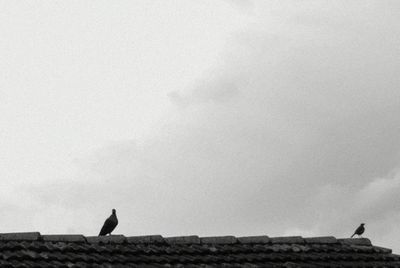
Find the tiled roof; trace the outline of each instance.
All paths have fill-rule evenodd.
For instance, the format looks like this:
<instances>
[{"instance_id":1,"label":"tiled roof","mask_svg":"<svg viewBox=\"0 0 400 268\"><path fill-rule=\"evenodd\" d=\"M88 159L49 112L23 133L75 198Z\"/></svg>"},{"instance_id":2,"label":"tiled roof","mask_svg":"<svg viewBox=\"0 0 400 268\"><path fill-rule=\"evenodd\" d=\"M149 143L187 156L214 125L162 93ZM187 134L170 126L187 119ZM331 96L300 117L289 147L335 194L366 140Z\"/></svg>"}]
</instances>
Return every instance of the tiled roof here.
<instances>
[{"instance_id":1,"label":"tiled roof","mask_svg":"<svg viewBox=\"0 0 400 268\"><path fill-rule=\"evenodd\" d=\"M121 235L117 235L98 237L86 237L82 235L44 235L36 233L16 233L0 234L0 267L166 267L400 267L400 256L392 254L391 250L371 245L371 241L365 238L345 239L337 239L333 237L320 237L304 238L299 236L293 237L275 237L271 238L267 236L237 237L232 236L214 237L185 236L181 237L164 237L157 235L128 237Z\"/></svg>"}]
</instances>

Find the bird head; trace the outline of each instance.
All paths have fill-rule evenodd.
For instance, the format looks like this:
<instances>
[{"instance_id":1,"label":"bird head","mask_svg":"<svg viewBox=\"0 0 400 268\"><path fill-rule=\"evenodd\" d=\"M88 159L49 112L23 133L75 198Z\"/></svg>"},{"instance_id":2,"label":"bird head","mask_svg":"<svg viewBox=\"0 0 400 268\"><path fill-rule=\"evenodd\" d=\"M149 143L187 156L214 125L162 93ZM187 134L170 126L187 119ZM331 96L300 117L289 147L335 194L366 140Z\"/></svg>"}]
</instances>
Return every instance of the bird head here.
<instances>
[{"instance_id":1,"label":"bird head","mask_svg":"<svg viewBox=\"0 0 400 268\"><path fill-rule=\"evenodd\" d=\"M366 224L362 223L361 222L361 226L364 226Z\"/></svg>"},{"instance_id":2,"label":"bird head","mask_svg":"<svg viewBox=\"0 0 400 268\"><path fill-rule=\"evenodd\" d=\"M116 210L114 209L112 209L112 214L116 214Z\"/></svg>"}]
</instances>

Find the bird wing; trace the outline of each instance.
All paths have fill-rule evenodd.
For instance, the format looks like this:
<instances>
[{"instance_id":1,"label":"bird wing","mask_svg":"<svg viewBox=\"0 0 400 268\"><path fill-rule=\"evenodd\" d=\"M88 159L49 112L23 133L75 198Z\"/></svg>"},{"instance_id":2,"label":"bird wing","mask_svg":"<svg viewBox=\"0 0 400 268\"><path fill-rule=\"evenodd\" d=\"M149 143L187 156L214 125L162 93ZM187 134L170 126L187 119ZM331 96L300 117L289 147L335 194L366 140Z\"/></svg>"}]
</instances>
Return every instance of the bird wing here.
<instances>
[{"instance_id":1,"label":"bird wing","mask_svg":"<svg viewBox=\"0 0 400 268\"><path fill-rule=\"evenodd\" d=\"M356 229L355 234L359 235L363 233L363 228L364 227L360 226Z\"/></svg>"},{"instance_id":2,"label":"bird wing","mask_svg":"<svg viewBox=\"0 0 400 268\"><path fill-rule=\"evenodd\" d=\"M110 216L105 222L99 234L99 236L103 236L107 234L112 232L115 228L117 224Z\"/></svg>"},{"instance_id":3,"label":"bird wing","mask_svg":"<svg viewBox=\"0 0 400 268\"><path fill-rule=\"evenodd\" d=\"M355 236L353 235L357 235L355 234L360 235L365 231L363 230L365 230L363 226L361 224L355 231L351 237L351 238Z\"/></svg>"}]
</instances>

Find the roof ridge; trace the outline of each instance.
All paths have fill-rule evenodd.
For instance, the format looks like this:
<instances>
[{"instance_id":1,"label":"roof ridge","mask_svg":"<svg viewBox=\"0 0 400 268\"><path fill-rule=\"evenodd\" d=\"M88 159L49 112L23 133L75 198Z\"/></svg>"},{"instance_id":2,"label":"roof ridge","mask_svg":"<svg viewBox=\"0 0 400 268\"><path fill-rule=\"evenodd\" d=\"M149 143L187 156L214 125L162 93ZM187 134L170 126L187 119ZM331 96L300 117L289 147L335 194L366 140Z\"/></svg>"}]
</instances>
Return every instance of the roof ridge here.
<instances>
[{"instance_id":1,"label":"roof ridge","mask_svg":"<svg viewBox=\"0 0 400 268\"><path fill-rule=\"evenodd\" d=\"M353 245L372 246L371 241L367 238L336 238L332 236L308 237L296 236L270 237L265 235L257 236L245 236L241 237L229 236L214 236L200 237L196 235L165 237L158 235L125 236L123 235L97 236L85 236L81 234L40 234L40 232L18 232L16 233L0 233L0 241L41 241L58 242L91 243L118 243L141 244L159 244L163 243L168 244L245 244L333 244L337 243L342 244Z\"/></svg>"}]
</instances>

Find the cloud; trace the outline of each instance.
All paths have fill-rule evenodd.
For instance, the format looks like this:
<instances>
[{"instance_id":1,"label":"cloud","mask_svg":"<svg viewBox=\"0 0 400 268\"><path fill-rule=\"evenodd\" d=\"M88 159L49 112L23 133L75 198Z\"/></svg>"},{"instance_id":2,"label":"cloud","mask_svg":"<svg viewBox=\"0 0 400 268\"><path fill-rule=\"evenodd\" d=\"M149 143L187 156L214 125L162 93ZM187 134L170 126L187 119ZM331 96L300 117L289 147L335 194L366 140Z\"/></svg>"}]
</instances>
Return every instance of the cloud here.
<instances>
[{"instance_id":1,"label":"cloud","mask_svg":"<svg viewBox=\"0 0 400 268\"><path fill-rule=\"evenodd\" d=\"M398 195L400 188L400 175L398 172L394 177L380 178L376 179L369 183L357 193L355 205L358 211L362 211L364 217L373 220L379 220L400 212L400 205L396 205L400 203L400 198Z\"/></svg>"},{"instance_id":2,"label":"cloud","mask_svg":"<svg viewBox=\"0 0 400 268\"><path fill-rule=\"evenodd\" d=\"M271 24L261 20L262 27L239 33L232 38L221 63L186 90L171 91L168 96L172 104L164 122L150 139L139 144L130 140L108 145L88 158L80 160L80 170L71 184L55 184L39 194L44 204L54 199L57 206L70 210L90 206L99 211L117 207L125 219L118 231L129 234L140 233L219 235L227 234L244 235L260 234L279 235L295 232L307 235L326 235L349 236L362 220L367 223L367 235L381 243L397 232L392 227L398 211L396 206L399 181L398 175L391 176L398 168L400 151L398 117L400 113L399 64L396 57L398 49L396 36L400 36L397 29L387 30L392 24L393 16L384 18L368 9L353 8L344 14L332 13L325 25L314 21L325 20L318 16L318 7L306 15L317 18L298 25L304 18L304 14L288 19L270 18ZM97 214L85 220L95 225L102 218ZM389 239L385 245L400 249L398 242ZM371 21L366 31L364 15Z\"/></svg>"},{"instance_id":3,"label":"cloud","mask_svg":"<svg viewBox=\"0 0 400 268\"><path fill-rule=\"evenodd\" d=\"M231 5L244 11L247 11L253 8L254 8L254 2L250 0L223 0L226 2Z\"/></svg>"},{"instance_id":4,"label":"cloud","mask_svg":"<svg viewBox=\"0 0 400 268\"><path fill-rule=\"evenodd\" d=\"M181 107L185 107L189 105L199 104L212 102L214 103L227 102L240 92L240 82L238 81L238 77L225 78L218 77L214 77L211 73L210 76L196 82L194 87L190 90L183 91L173 91L167 94L169 98L172 103Z\"/></svg>"}]
</instances>

